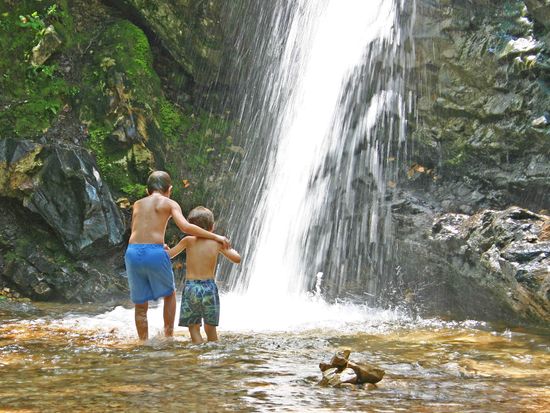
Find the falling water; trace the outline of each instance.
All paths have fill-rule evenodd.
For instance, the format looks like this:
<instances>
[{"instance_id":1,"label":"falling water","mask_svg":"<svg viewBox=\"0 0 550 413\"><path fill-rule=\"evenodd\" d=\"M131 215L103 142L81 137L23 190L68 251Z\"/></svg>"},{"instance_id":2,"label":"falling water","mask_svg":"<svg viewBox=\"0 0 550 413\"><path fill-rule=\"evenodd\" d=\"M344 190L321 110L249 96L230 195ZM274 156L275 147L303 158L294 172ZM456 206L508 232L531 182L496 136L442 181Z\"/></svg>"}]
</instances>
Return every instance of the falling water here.
<instances>
[{"instance_id":1,"label":"falling water","mask_svg":"<svg viewBox=\"0 0 550 413\"><path fill-rule=\"evenodd\" d=\"M241 127L238 133L247 152L241 166L238 179L243 191L230 216L231 233L246 258L243 270L232 270L228 282L234 291L254 296L283 297L298 295L319 285L318 273L322 271L325 292L336 294L357 283L364 292L375 293L381 278L393 270L389 199L397 181L399 161L403 155L405 139L405 119L410 103L406 100L405 82L407 61L412 55L408 29L413 18L406 10L405 2L398 0L331 0L319 1L304 0L300 1L278 1L267 7L249 4L247 9L232 10L233 16L253 16L235 36L236 59L233 68L242 91L239 110Z\"/></svg>"}]
</instances>

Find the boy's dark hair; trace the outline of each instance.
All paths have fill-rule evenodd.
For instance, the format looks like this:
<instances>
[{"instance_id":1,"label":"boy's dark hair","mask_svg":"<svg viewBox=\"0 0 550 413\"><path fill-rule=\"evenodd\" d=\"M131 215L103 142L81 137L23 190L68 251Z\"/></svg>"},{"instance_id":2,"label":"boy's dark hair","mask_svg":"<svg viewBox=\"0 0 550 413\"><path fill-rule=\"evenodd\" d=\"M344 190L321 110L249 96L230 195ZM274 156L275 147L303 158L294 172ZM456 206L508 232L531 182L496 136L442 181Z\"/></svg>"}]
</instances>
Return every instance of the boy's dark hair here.
<instances>
[{"instance_id":1,"label":"boy's dark hair","mask_svg":"<svg viewBox=\"0 0 550 413\"><path fill-rule=\"evenodd\" d=\"M208 231L212 230L214 223L214 217L212 211L202 206L198 206L191 210L188 216L188 221L193 224L198 226Z\"/></svg>"},{"instance_id":2,"label":"boy's dark hair","mask_svg":"<svg viewBox=\"0 0 550 413\"><path fill-rule=\"evenodd\" d=\"M149 176L147 182L147 188L149 195L155 191L159 191L165 194L169 189L171 185L171 179L168 173L163 171L153 171Z\"/></svg>"}]
</instances>

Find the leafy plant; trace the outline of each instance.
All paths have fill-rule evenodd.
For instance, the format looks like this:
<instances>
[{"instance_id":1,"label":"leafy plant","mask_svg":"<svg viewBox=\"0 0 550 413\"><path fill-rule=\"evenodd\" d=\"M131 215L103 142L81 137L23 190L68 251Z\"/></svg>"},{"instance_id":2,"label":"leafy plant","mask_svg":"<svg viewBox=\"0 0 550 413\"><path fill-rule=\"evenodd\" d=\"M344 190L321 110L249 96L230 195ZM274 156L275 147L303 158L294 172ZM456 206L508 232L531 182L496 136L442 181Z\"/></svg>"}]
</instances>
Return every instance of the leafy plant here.
<instances>
[{"instance_id":1,"label":"leafy plant","mask_svg":"<svg viewBox=\"0 0 550 413\"><path fill-rule=\"evenodd\" d=\"M37 32L38 37L43 34L46 27L45 23L36 11L31 14L23 15L19 15L19 21L18 26L27 28L27 27L32 29Z\"/></svg>"}]
</instances>

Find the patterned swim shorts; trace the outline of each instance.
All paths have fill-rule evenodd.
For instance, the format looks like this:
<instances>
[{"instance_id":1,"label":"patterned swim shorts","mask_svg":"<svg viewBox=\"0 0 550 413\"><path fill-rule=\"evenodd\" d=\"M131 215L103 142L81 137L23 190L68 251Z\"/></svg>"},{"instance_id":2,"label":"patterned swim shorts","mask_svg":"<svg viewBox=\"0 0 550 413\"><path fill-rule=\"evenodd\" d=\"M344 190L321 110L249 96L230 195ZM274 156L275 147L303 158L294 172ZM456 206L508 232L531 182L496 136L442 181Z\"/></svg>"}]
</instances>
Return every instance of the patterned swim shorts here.
<instances>
[{"instance_id":1,"label":"patterned swim shorts","mask_svg":"<svg viewBox=\"0 0 550 413\"><path fill-rule=\"evenodd\" d=\"M179 326L188 326L192 324L202 324L203 318L205 323L214 326L219 326L220 306L218 289L213 279L209 280L186 280L182 296L180 312Z\"/></svg>"}]
</instances>

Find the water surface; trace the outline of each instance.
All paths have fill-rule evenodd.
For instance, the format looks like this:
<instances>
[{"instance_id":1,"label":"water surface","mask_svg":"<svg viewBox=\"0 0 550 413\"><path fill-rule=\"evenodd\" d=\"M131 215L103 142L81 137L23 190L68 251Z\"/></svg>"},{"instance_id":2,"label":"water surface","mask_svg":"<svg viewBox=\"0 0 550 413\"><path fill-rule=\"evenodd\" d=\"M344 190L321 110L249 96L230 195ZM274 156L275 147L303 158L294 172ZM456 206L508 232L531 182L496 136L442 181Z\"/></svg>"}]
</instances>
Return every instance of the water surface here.
<instances>
[{"instance_id":1,"label":"water surface","mask_svg":"<svg viewBox=\"0 0 550 413\"><path fill-rule=\"evenodd\" d=\"M158 335L161 328L161 308L153 309L150 315L153 337L146 345L136 342L132 322L132 311L121 307L110 310L96 306L71 306L56 304L3 304L0 308L0 411L20 412L117 411L279 411L462 412L541 412L550 410L550 332L546 330L524 329L505 329L479 322L447 322L440 320L414 320L402 314L355 306L318 304L321 317L309 323L269 324L252 324L241 318L242 323L230 318L247 313L229 309L232 297L221 297L226 306L225 327L220 328L221 341L200 346L191 345L187 332L179 328L173 341L167 341ZM321 387L318 364L341 348L351 348L353 361L375 363L386 370L386 377L376 386L358 386L354 389ZM320 309L334 309L332 319ZM249 307L250 319L258 323ZM344 319L346 310L351 321ZM279 316L273 308L273 319Z\"/></svg>"}]
</instances>

